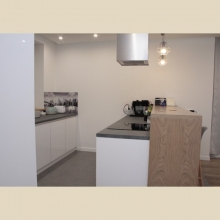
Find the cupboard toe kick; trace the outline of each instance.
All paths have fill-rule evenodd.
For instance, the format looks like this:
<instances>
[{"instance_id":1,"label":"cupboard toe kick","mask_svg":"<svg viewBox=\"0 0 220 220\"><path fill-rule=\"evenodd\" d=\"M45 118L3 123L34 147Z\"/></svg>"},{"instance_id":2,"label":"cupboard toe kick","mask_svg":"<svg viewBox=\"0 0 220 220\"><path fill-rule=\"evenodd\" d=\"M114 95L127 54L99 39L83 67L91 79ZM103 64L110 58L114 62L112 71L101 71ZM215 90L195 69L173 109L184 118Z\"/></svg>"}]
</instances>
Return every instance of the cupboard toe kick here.
<instances>
[{"instance_id":1,"label":"cupboard toe kick","mask_svg":"<svg viewBox=\"0 0 220 220\"><path fill-rule=\"evenodd\" d=\"M50 163L51 165L58 160L63 158L63 156L68 155L68 152L72 152L77 146L77 117L72 117L70 118L64 119L48 123L47 123L36 125L36 147L37 167L37 171L41 170L45 167L49 167Z\"/></svg>"}]
</instances>

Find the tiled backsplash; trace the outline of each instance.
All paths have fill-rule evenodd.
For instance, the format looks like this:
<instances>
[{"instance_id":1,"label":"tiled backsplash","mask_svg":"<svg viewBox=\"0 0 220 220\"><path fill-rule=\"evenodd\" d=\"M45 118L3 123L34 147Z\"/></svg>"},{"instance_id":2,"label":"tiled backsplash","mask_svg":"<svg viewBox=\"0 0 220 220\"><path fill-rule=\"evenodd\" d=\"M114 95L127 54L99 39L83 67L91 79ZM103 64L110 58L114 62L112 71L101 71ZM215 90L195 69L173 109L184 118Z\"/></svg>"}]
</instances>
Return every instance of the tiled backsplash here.
<instances>
[{"instance_id":1,"label":"tiled backsplash","mask_svg":"<svg viewBox=\"0 0 220 220\"><path fill-rule=\"evenodd\" d=\"M44 92L44 101L47 102L48 102L54 105L67 106L75 106L76 108L77 113L78 111L78 92ZM44 105L45 107L49 105L48 103L44 103Z\"/></svg>"}]
</instances>

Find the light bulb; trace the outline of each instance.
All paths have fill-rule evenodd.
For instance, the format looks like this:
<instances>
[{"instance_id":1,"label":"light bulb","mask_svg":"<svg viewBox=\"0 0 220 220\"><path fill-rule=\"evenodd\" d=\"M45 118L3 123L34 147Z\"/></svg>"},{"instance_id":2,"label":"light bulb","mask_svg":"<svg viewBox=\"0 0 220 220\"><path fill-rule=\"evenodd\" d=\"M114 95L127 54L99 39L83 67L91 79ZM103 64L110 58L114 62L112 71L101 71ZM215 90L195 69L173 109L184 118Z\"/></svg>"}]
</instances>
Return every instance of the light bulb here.
<instances>
[{"instance_id":1,"label":"light bulb","mask_svg":"<svg viewBox=\"0 0 220 220\"><path fill-rule=\"evenodd\" d=\"M160 63L161 65L165 65L165 60L161 60Z\"/></svg>"},{"instance_id":2,"label":"light bulb","mask_svg":"<svg viewBox=\"0 0 220 220\"><path fill-rule=\"evenodd\" d=\"M94 37L98 37L98 34L94 34Z\"/></svg>"},{"instance_id":3,"label":"light bulb","mask_svg":"<svg viewBox=\"0 0 220 220\"><path fill-rule=\"evenodd\" d=\"M164 55L165 55L167 51L166 48L162 48L161 50L161 54Z\"/></svg>"},{"instance_id":4,"label":"light bulb","mask_svg":"<svg viewBox=\"0 0 220 220\"><path fill-rule=\"evenodd\" d=\"M163 55L162 54L159 58L158 63L160 66L165 66L167 64L167 60L165 56Z\"/></svg>"},{"instance_id":5,"label":"light bulb","mask_svg":"<svg viewBox=\"0 0 220 220\"><path fill-rule=\"evenodd\" d=\"M63 37L61 36L59 36L59 40L63 40Z\"/></svg>"}]
</instances>

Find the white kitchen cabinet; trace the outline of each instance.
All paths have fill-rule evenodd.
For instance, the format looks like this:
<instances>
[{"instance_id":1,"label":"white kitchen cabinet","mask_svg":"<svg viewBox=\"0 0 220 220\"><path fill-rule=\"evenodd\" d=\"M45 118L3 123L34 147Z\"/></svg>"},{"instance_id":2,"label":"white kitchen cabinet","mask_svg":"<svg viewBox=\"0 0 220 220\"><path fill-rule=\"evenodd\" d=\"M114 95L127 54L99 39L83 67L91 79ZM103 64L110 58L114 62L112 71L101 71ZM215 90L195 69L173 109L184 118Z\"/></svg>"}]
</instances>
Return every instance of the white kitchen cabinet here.
<instances>
[{"instance_id":1,"label":"white kitchen cabinet","mask_svg":"<svg viewBox=\"0 0 220 220\"><path fill-rule=\"evenodd\" d=\"M50 131L50 123L47 124L37 125L35 130L36 134L36 150L37 166L37 170L41 169L43 167L48 164L52 161L51 154L51 147L50 138L51 140Z\"/></svg>"},{"instance_id":2,"label":"white kitchen cabinet","mask_svg":"<svg viewBox=\"0 0 220 220\"><path fill-rule=\"evenodd\" d=\"M73 118L69 118L65 120L66 122L66 151L67 152L77 147L77 117L71 117Z\"/></svg>"},{"instance_id":3,"label":"white kitchen cabinet","mask_svg":"<svg viewBox=\"0 0 220 220\"><path fill-rule=\"evenodd\" d=\"M65 120L58 120L60 121L51 122L51 151L52 161L58 158L64 154L65 154L66 150L65 149Z\"/></svg>"},{"instance_id":4,"label":"white kitchen cabinet","mask_svg":"<svg viewBox=\"0 0 220 220\"><path fill-rule=\"evenodd\" d=\"M37 168L38 174L55 163L75 150L77 146L77 117L76 117L65 118L57 121L53 121L39 125L38 123L36 126L36 142L37 162Z\"/></svg>"},{"instance_id":5,"label":"white kitchen cabinet","mask_svg":"<svg viewBox=\"0 0 220 220\"><path fill-rule=\"evenodd\" d=\"M97 137L96 140L96 186L147 186L148 180L148 172L149 150L149 140L129 139L111 138L101 137Z\"/></svg>"}]
</instances>

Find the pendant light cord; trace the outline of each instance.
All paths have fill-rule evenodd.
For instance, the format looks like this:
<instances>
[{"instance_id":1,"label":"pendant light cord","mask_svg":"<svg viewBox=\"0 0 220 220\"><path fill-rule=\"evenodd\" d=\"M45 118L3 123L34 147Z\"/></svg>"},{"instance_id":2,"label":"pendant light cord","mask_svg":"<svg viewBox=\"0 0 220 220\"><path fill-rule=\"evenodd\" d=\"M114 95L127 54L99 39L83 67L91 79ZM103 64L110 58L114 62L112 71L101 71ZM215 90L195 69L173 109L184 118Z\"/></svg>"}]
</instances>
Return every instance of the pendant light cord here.
<instances>
[{"instance_id":1,"label":"pendant light cord","mask_svg":"<svg viewBox=\"0 0 220 220\"><path fill-rule=\"evenodd\" d=\"M164 35L166 34L162 33L161 34L162 38L162 42L164 42Z\"/></svg>"}]
</instances>

